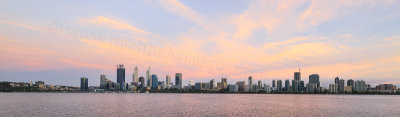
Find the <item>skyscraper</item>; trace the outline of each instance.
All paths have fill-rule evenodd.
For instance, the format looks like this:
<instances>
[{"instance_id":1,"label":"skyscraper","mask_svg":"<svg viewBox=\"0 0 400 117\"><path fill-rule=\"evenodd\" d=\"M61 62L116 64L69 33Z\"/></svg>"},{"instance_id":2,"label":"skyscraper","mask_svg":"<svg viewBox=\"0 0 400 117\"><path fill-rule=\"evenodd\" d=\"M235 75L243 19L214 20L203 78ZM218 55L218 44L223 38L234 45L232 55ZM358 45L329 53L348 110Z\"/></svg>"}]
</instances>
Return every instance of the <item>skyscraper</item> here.
<instances>
[{"instance_id":1,"label":"skyscraper","mask_svg":"<svg viewBox=\"0 0 400 117\"><path fill-rule=\"evenodd\" d=\"M299 84L298 86L299 82L298 80L292 80L292 91L293 93L297 93L299 88Z\"/></svg>"},{"instance_id":2,"label":"skyscraper","mask_svg":"<svg viewBox=\"0 0 400 117\"><path fill-rule=\"evenodd\" d=\"M103 75L100 75L100 87L101 89L105 89L107 81L106 75L105 74L101 74Z\"/></svg>"},{"instance_id":3,"label":"skyscraper","mask_svg":"<svg viewBox=\"0 0 400 117\"><path fill-rule=\"evenodd\" d=\"M290 90L290 81L289 80L285 80L285 90L286 92L290 92L291 88Z\"/></svg>"},{"instance_id":4,"label":"skyscraper","mask_svg":"<svg viewBox=\"0 0 400 117\"><path fill-rule=\"evenodd\" d=\"M253 81L253 77L251 76L248 77L249 85L251 88Z\"/></svg>"},{"instance_id":5,"label":"skyscraper","mask_svg":"<svg viewBox=\"0 0 400 117\"><path fill-rule=\"evenodd\" d=\"M277 82L277 92L281 92L282 90L282 82L283 81L279 80Z\"/></svg>"},{"instance_id":6,"label":"skyscraper","mask_svg":"<svg viewBox=\"0 0 400 117\"><path fill-rule=\"evenodd\" d=\"M117 64L117 83L125 83L125 69L123 64L119 64L118 66Z\"/></svg>"},{"instance_id":7,"label":"skyscraper","mask_svg":"<svg viewBox=\"0 0 400 117\"><path fill-rule=\"evenodd\" d=\"M225 89L227 88L227 78L221 78L222 88Z\"/></svg>"},{"instance_id":8,"label":"skyscraper","mask_svg":"<svg viewBox=\"0 0 400 117\"><path fill-rule=\"evenodd\" d=\"M309 75L309 82L310 84L313 83L317 85L317 87L320 87L319 75L317 74L313 74Z\"/></svg>"},{"instance_id":9,"label":"skyscraper","mask_svg":"<svg viewBox=\"0 0 400 117\"><path fill-rule=\"evenodd\" d=\"M145 85L145 78L143 77L139 77L139 82L142 84L140 85Z\"/></svg>"},{"instance_id":10,"label":"skyscraper","mask_svg":"<svg viewBox=\"0 0 400 117\"><path fill-rule=\"evenodd\" d=\"M347 86L351 86L353 91L354 89L354 80L350 79L347 81Z\"/></svg>"},{"instance_id":11,"label":"skyscraper","mask_svg":"<svg viewBox=\"0 0 400 117\"><path fill-rule=\"evenodd\" d=\"M275 80L272 80L272 87L275 88Z\"/></svg>"},{"instance_id":12,"label":"skyscraper","mask_svg":"<svg viewBox=\"0 0 400 117\"><path fill-rule=\"evenodd\" d=\"M86 77L81 77L80 88L82 90L87 90L88 88L88 78Z\"/></svg>"},{"instance_id":13,"label":"skyscraper","mask_svg":"<svg viewBox=\"0 0 400 117\"><path fill-rule=\"evenodd\" d=\"M339 83L338 87L339 85L338 89L340 93L343 93L344 91L344 82L346 82L342 79L339 80Z\"/></svg>"},{"instance_id":14,"label":"skyscraper","mask_svg":"<svg viewBox=\"0 0 400 117\"><path fill-rule=\"evenodd\" d=\"M146 72L147 86L150 87L151 87L152 83L150 72L151 69L150 66L149 66Z\"/></svg>"},{"instance_id":15,"label":"skyscraper","mask_svg":"<svg viewBox=\"0 0 400 117\"><path fill-rule=\"evenodd\" d=\"M259 80L257 85L257 89L261 90L262 88L262 82L263 81Z\"/></svg>"},{"instance_id":16,"label":"skyscraper","mask_svg":"<svg viewBox=\"0 0 400 117\"><path fill-rule=\"evenodd\" d=\"M299 92L304 92L305 90L304 86L305 88L305 84L304 81L300 80L299 84L298 82L299 86Z\"/></svg>"},{"instance_id":17,"label":"skyscraper","mask_svg":"<svg viewBox=\"0 0 400 117\"><path fill-rule=\"evenodd\" d=\"M339 85L339 78L337 76L335 79L335 84L338 85Z\"/></svg>"},{"instance_id":18,"label":"skyscraper","mask_svg":"<svg viewBox=\"0 0 400 117\"><path fill-rule=\"evenodd\" d=\"M167 86L171 85L171 77L168 75L166 75L166 84Z\"/></svg>"},{"instance_id":19,"label":"skyscraper","mask_svg":"<svg viewBox=\"0 0 400 117\"><path fill-rule=\"evenodd\" d=\"M301 80L301 73L299 72L294 72L294 80L299 81Z\"/></svg>"},{"instance_id":20,"label":"skyscraper","mask_svg":"<svg viewBox=\"0 0 400 117\"><path fill-rule=\"evenodd\" d=\"M137 66L135 66L133 76L133 80L131 81L135 82L139 82L138 71L138 70Z\"/></svg>"},{"instance_id":21,"label":"skyscraper","mask_svg":"<svg viewBox=\"0 0 400 117\"><path fill-rule=\"evenodd\" d=\"M158 90L158 78L156 74L153 74L152 77L152 82L151 89L154 90Z\"/></svg>"},{"instance_id":22,"label":"skyscraper","mask_svg":"<svg viewBox=\"0 0 400 117\"><path fill-rule=\"evenodd\" d=\"M175 76L175 85L178 89L182 89L182 73L176 73Z\"/></svg>"},{"instance_id":23,"label":"skyscraper","mask_svg":"<svg viewBox=\"0 0 400 117\"><path fill-rule=\"evenodd\" d=\"M210 81L210 89L214 89L214 79L213 79L211 80Z\"/></svg>"}]
</instances>

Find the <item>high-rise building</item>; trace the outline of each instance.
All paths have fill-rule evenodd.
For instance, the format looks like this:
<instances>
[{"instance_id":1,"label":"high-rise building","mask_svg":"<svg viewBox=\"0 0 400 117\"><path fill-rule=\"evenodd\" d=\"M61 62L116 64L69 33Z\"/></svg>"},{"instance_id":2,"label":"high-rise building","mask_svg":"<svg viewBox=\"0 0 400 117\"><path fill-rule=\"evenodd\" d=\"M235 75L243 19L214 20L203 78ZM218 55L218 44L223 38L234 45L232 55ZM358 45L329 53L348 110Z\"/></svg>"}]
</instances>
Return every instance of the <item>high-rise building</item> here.
<instances>
[{"instance_id":1,"label":"high-rise building","mask_svg":"<svg viewBox=\"0 0 400 117\"><path fill-rule=\"evenodd\" d=\"M317 87L320 87L319 75L317 74L312 74L310 75L309 76L309 83L312 83L317 84Z\"/></svg>"},{"instance_id":2,"label":"high-rise building","mask_svg":"<svg viewBox=\"0 0 400 117\"><path fill-rule=\"evenodd\" d=\"M335 79L335 84L338 85L339 85L339 78L337 76Z\"/></svg>"},{"instance_id":3,"label":"high-rise building","mask_svg":"<svg viewBox=\"0 0 400 117\"><path fill-rule=\"evenodd\" d=\"M103 75L100 75L100 87L101 89L105 89L106 88L107 80L109 79L107 79L105 74L101 74Z\"/></svg>"},{"instance_id":4,"label":"high-rise building","mask_svg":"<svg viewBox=\"0 0 400 117\"><path fill-rule=\"evenodd\" d=\"M88 78L86 77L81 77L80 88L82 90L88 90Z\"/></svg>"},{"instance_id":5,"label":"high-rise building","mask_svg":"<svg viewBox=\"0 0 400 117\"><path fill-rule=\"evenodd\" d=\"M297 93L299 88L299 81L297 80L292 80L292 91L293 93Z\"/></svg>"},{"instance_id":6,"label":"high-rise building","mask_svg":"<svg viewBox=\"0 0 400 117\"><path fill-rule=\"evenodd\" d=\"M298 82L299 86L299 92L304 92L305 90L304 86L305 88L305 84L304 81L300 80L299 84Z\"/></svg>"},{"instance_id":7,"label":"high-rise building","mask_svg":"<svg viewBox=\"0 0 400 117\"><path fill-rule=\"evenodd\" d=\"M240 81L235 83L238 85L238 91L241 92L245 92L245 86L246 88L245 81Z\"/></svg>"},{"instance_id":8,"label":"high-rise building","mask_svg":"<svg viewBox=\"0 0 400 117\"><path fill-rule=\"evenodd\" d=\"M290 90L290 81L289 80L285 80L285 90L286 92L290 92L291 88Z\"/></svg>"},{"instance_id":9,"label":"high-rise building","mask_svg":"<svg viewBox=\"0 0 400 117\"><path fill-rule=\"evenodd\" d=\"M210 89L214 89L215 88L214 85L214 79L213 79L211 80L210 81Z\"/></svg>"},{"instance_id":10,"label":"high-rise building","mask_svg":"<svg viewBox=\"0 0 400 117\"><path fill-rule=\"evenodd\" d=\"M158 78L156 74L153 74L152 77L152 82L151 89L154 90L158 90Z\"/></svg>"},{"instance_id":11,"label":"high-rise building","mask_svg":"<svg viewBox=\"0 0 400 117\"><path fill-rule=\"evenodd\" d=\"M225 89L227 88L227 78L221 78L221 80L222 88Z\"/></svg>"},{"instance_id":12,"label":"high-rise building","mask_svg":"<svg viewBox=\"0 0 400 117\"><path fill-rule=\"evenodd\" d=\"M135 66L133 76L133 80L131 81L135 82L139 82L138 71L138 70L137 66Z\"/></svg>"},{"instance_id":13,"label":"high-rise building","mask_svg":"<svg viewBox=\"0 0 400 117\"><path fill-rule=\"evenodd\" d=\"M178 89L182 89L182 73L176 73L175 76L175 85Z\"/></svg>"},{"instance_id":14,"label":"high-rise building","mask_svg":"<svg viewBox=\"0 0 400 117\"><path fill-rule=\"evenodd\" d=\"M272 87L275 88L275 80L272 80Z\"/></svg>"},{"instance_id":15,"label":"high-rise building","mask_svg":"<svg viewBox=\"0 0 400 117\"><path fill-rule=\"evenodd\" d=\"M299 72L294 72L294 80L299 81L301 80L301 73Z\"/></svg>"},{"instance_id":16,"label":"high-rise building","mask_svg":"<svg viewBox=\"0 0 400 117\"><path fill-rule=\"evenodd\" d=\"M346 82L342 79L340 79L339 82L338 89L339 93L343 93L344 91L344 85L345 87L344 82Z\"/></svg>"},{"instance_id":17,"label":"high-rise building","mask_svg":"<svg viewBox=\"0 0 400 117\"><path fill-rule=\"evenodd\" d=\"M150 66L149 66L146 72L147 86L150 87L151 87L152 83L150 72L151 69Z\"/></svg>"},{"instance_id":18,"label":"high-rise building","mask_svg":"<svg viewBox=\"0 0 400 117\"><path fill-rule=\"evenodd\" d=\"M117 83L125 83L125 69L123 64L119 64L118 66L117 64Z\"/></svg>"},{"instance_id":19,"label":"high-rise building","mask_svg":"<svg viewBox=\"0 0 400 117\"><path fill-rule=\"evenodd\" d=\"M253 82L253 77L251 76L248 77L249 85L250 86L252 86Z\"/></svg>"},{"instance_id":20,"label":"high-rise building","mask_svg":"<svg viewBox=\"0 0 400 117\"><path fill-rule=\"evenodd\" d=\"M281 92L282 90L282 82L283 81L279 80L277 82L277 92Z\"/></svg>"},{"instance_id":21,"label":"high-rise building","mask_svg":"<svg viewBox=\"0 0 400 117\"><path fill-rule=\"evenodd\" d=\"M171 85L171 79L170 75L166 75L166 84L167 86Z\"/></svg>"},{"instance_id":22,"label":"high-rise building","mask_svg":"<svg viewBox=\"0 0 400 117\"><path fill-rule=\"evenodd\" d=\"M139 82L142 84L140 85L145 85L145 78L143 77L139 77Z\"/></svg>"},{"instance_id":23,"label":"high-rise building","mask_svg":"<svg viewBox=\"0 0 400 117\"><path fill-rule=\"evenodd\" d=\"M347 81L347 86L351 86L353 91L354 89L354 80L350 79L348 80Z\"/></svg>"},{"instance_id":24,"label":"high-rise building","mask_svg":"<svg viewBox=\"0 0 400 117\"><path fill-rule=\"evenodd\" d=\"M262 89L262 82L263 81L259 80L257 85L257 89L260 90Z\"/></svg>"},{"instance_id":25,"label":"high-rise building","mask_svg":"<svg viewBox=\"0 0 400 117\"><path fill-rule=\"evenodd\" d=\"M358 92L359 93L366 92L367 89L365 81L361 80L362 81L356 80L355 83L354 87L354 91Z\"/></svg>"}]
</instances>

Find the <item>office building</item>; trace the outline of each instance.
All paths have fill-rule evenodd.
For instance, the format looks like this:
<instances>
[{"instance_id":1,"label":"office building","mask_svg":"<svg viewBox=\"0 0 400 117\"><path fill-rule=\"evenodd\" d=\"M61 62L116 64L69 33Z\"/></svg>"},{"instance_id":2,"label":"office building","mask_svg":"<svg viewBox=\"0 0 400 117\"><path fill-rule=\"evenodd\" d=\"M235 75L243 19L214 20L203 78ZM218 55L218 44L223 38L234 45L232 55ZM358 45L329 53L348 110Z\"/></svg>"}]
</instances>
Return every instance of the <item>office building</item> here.
<instances>
[{"instance_id":1,"label":"office building","mask_svg":"<svg viewBox=\"0 0 400 117\"><path fill-rule=\"evenodd\" d=\"M123 64L119 64L118 66L117 64L117 83L125 83L125 69Z\"/></svg>"},{"instance_id":2,"label":"office building","mask_svg":"<svg viewBox=\"0 0 400 117\"><path fill-rule=\"evenodd\" d=\"M176 73L175 76L175 85L177 89L182 89L182 73Z\"/></svg>"},{"instance_id":3,"label":"office building","mask_svg":"<svg viewBox=\"0 0 400 117\"><path fill-rule=\"evenodd\" d=\"M152 80L151 83L152 81L151 89L154 90L158 90L158 76L155 74L153 74L152 76Z\"/></svg>"},{"instance_id":4,"label":"office building","mask_svg":"<svg viewBox=\"0 0 400 117\"><path fill-rule=\"evenodd\" d=\"M167 86L171 85L171 79L170 75L166 75L166 84Z\"/></svg>"},{"instance_id":5,"label":"office building","mask_svg":"<svg viewBox=\"0 0 400 117\"><path fill-rule=\"evenodd\" d=\"M282 81L281 80L277 80L277 92L281 92L282 90Z\"/></svg>"},{"instance_id":6,"label":"office building","mask_svg":"<svg viewBox=\"0 0 400 117\"><path fill-rule=\"evenodd\" d=\"M289 80L285 80L285 92L290 92L290 81Z\"/></svg>"},{"instance_id":7,"label":"office building","mask_svg":"<svg viewBox=\"0 0 400 117\"><path fill-rule=\"evenodd\" d=\"M300 80L299 85L299 92L304 92L305 90L305 85L304 81Z\"/></svg>"},{"instance_id":8,"label":"office building","mask_svg":"<svg viewBox=\"0 0 400 117\"><path fill-rule=\"evenodd\" d=\"M245 86L246 88L245 81L239 81L235 83L238 85L238 91L241 92L245 92L245 88L246 90Z\"/></svg>"},{"instance_id":9,"label":"office building","mask_svg":"<svg viewBox=\"0 0 400 117\"><path fill-rule=\"evenodd\" d=\"M88 90L88 78L86 77L81 77L80 88L82 90Z\"/></svg>"},{"instance_id":10,"label":"office building","mask_svg":"<svg viewBox=\"0 0 400 117\"><path fill-rule=\"evenodd\" d=\"M354 80L350 79L348 80L347 81L347 86L351 86L353 90L354 88Z\"/></svg>"},{"instance_id":11,"label":"office building","mask_svg":"<svg viewBox=\"0 0 400 117\"><path fill-rule=\"evenodd\" d=\"M294 72L294 80L299 81L301 80L301 73L299 72Z\"/></svg>"},{"instance_id":12,"label":"office building","mask_svg":"<svg viewBox=\"0 0 400 117\"><path fill-rule=\"evenodd\" d=\"M344 82L346 82L342 79L339 80L339 84L338 87L339 85L338 89L339 93L344 93L344 85L345 87Z\"/></svg>"},{"instance_id":13,"label":"office building","mask_svg":"<svg viewBox=\"0 0 400 117\"><path fill-rule=\"evenodd\" d=\"M309 76L309 83L312 83L317 84L317 87L320 87L319 75L317 74L312 74L310 75Z\"/></svg>"},{"instance_id":14,"label":"office building","mask_svg":"<svg viewBox=\"0 0 400 117\"><path fill-rule=\"evenodd\" d=\"M147 84L148 87L151 87L152 83L152 81L151 78L152 80L150 73L151 75L151 71L149 70L151 70L150 66L149 66L146 72L146 76Z\"/></svg>"},{"instance_id":15,"label":"office building","mask_svg":"<svg viewBox=\"0 0 400 117\"><path fill-rule=\"evenodd\" d=\"M298 93L299 85L299 81L297 80L292 80L292 92L294 93Z\"/></svg>"},{"instance_id":16,"label":"office building","mask_svg":"<svg viewBox=\"0 0 400 117\"><path fill-rule=\"evenodd\" d=\"M260 80L258 81L257 90L262 90L262 81Z\"/></svg>"},{"instance_id":17,"label":"office building","mask_svg":"<svg viewBox=\"0 0 400 117\"><path fill-rule=\"evenodd\" d=\"M108 79L107 79L105 74L101 74L103 75L100 75L100 87L101 89L105 89L106 88L106 84Z\"/></svg>"},{"instance_id":18,"label":"office building","mask_svg":"<svg viewBox=\"0 0 400 117\"><path fill-rule=\"evenodd\" d=\"M251 86L253 83L253 77L251 76L248 77L249 86Z\"/></svg>"},{"instance_id":19,"label":"office building","mask_svg":"<svg viewBox=\"0 0 400 117\"><path fill-rule=\"evenodd\" d=\"M133 76L133 80L131 81L135 82L139 82L138 71L138 70L137 66L135 66Z\"/></svg>"},{"instance_id":20,"label":"office building","mask_svg":"<svg viewBox=\"0 0 400 117\"><path fill-rule=\"evenodd\" d=\"M365 81L361 80L362 81L357 80L356 82L355 80L355 84L354 91L359 93L363 93L367 91L367 89Z\"/></svg>"},{"instance_id":21,"label":"office building","mask_svg":"<svg viewBox=\"0 0 400 117\"><path fill-rule=\"evenodd\" d=\"M141 85L145 85L145 78L143 77L139 77L139 81Z\"/></svg>"},{"instance_id":22,"label":"office building","mask_svg":"<svg viewBox=\"0 0 400 117\"><path fill-rule=\"evenodd\" d=\"M272 80L272 87L275 88L275 80Z\"/></svg>"}]
</instances>

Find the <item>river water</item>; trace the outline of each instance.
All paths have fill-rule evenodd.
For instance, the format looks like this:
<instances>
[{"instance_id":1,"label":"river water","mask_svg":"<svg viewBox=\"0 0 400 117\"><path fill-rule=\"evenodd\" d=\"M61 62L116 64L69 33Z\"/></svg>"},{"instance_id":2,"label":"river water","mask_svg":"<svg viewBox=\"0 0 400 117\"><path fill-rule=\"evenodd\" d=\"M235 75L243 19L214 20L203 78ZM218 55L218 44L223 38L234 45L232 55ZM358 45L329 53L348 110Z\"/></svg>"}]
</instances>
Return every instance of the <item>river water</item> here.
<instances>
[{"instance_id":1,"label":"river water","mask_svg":"<svg viewBox=\"0 0 400 117\"><path fill-rule=\"evenodd\" d=\"M92 116L169 116L173 117L176 116L330 116L334 117L341 116L369 116L376 117L387 116L400 117L400 96L396 95L307 95L277 94L175 94L171 93L167 94L154 93L156 94L108 93L0 93L0 116L38 116L42 117L49 116L83 116L87 117Z\"/></svg>"}]
</instances>

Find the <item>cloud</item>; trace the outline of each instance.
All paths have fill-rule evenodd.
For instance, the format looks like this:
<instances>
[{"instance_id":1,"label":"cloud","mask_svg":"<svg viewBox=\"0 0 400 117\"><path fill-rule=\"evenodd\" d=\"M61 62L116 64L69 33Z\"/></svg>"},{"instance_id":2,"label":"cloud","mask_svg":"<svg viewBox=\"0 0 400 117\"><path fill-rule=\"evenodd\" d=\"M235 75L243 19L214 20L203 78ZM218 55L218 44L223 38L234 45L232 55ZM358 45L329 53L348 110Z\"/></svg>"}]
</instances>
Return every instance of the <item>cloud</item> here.
<instances>
[{"instance_id":1,"label":"cloud","mask_svg":"<svg viewBox=\"0 0 400 117\"><path fill-rule=\"evenodd\" d=\"M19 23L10 21L0 20L0 23L5 24L16 26L32 30L42 32L46 32L48 31L39 27L32 26L27 24Z\"/></svg>"},{"instance_id":2,"label":"cloud","mask_svg":"<svg viewBox=\"0 0 400 117\"><path fill-rule=\"evenodd\" d=\"M120 21L116 20L103 16L96 16L95 18L87 19L82 20L81 22L90 24L94 24L111 28L111 29L120 30L127 30L136 33L148 35L155 37L160 37L155 34L153 34L149 32L143 30L139 28L133 26L127 23Z\"/></svg>"},{"instance_id":3,"label":"cloud","mask_svg":"<svg viewBox=\"0 0 400 117\"><path fill-rule=\"evenodd\" d=\"M204 28L208 29L207 22L205 21L206 19L201 15L192 9L186 6L182 3L177 0L159 0L159 4L168 11L172 13L174 13L194 23L203 28Z\"/></svg>"}]
</instances>

